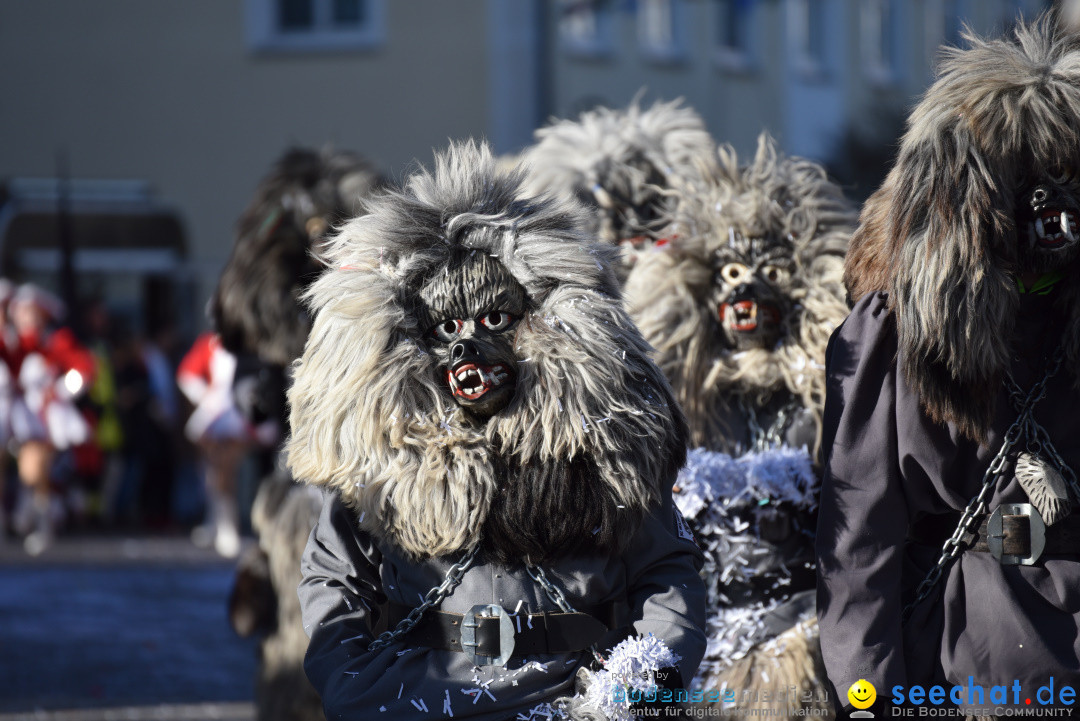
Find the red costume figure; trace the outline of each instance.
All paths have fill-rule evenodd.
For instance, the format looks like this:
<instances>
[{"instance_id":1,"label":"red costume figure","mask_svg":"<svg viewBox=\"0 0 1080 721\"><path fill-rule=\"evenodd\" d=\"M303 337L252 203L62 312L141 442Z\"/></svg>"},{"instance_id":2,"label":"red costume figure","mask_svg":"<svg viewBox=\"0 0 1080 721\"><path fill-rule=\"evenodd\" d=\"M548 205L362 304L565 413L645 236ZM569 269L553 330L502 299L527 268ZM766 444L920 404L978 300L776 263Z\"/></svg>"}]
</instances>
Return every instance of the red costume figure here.
<instances>
[{"instance_id":1,"label":"red costume figure","mask_svg":"<svg viewBox=\"0 0 1080 721\"><path fill-rule=\"evenodd\" d=\"M50 330L64 315L64 305L55 297L38 287L29 284L18 287L10 301L9 312L14 333L2 347L8 378L15 380L10 419L10 432L18 446L17 460L20 478L32 495L16 513L16 529L26 533L25 549L33 555L41 553L50 543L63 511L52 499L50 472L56 453L87 441L91 430L73 402L92 384L95 368L93 355L79 344L71 330L63 327Z\"/></svg>"},{"instance_id":2,"label":"red costume figure","mask_svg":"<svg viewBox=\"0 0 1080 721\"><path fill-rule=\"evenodd\" d=\"M178 367L177 382L182 392L195 407L185 427L188 438L199 447L206 463L206 485L209 510L207 522L193 530L193 540L200 546L212 545L219 554L226 557L235 557L240 549L235 484L236 471L251 442L265 436L268 442L275 442L277 434L276 422L273 429L252 428L241 415L233 401L232 388L237 359L223 347L218 335L208 332L199 336Z\"/></svg>"}]
</instances>

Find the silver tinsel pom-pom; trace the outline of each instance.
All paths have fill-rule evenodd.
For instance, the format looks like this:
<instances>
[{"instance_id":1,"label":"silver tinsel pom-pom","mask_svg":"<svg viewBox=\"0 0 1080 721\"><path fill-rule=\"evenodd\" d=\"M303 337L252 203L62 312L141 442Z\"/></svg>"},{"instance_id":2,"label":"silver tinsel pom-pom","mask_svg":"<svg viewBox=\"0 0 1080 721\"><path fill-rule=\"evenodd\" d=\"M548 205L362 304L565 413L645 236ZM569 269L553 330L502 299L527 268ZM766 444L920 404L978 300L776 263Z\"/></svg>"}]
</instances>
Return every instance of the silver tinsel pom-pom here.
<instances>
[{"instance_id":1,"label":"silver tinsel pom-pom","mask_svg":"<svg viewBox=\"0 0 1080 721\"><path fill-rule=\"evenodd\" d=\"M651 634L647 636L628 638L614 647L606 660L604 669L594 672L583 668L578 671L578 690L574 697L560 700L556 704L571 721L632 721L631 698L636 699L648 694L656 687L656 672L662 669L676 667L681 658L662 642Z\"/></svg>"},{"instance_id":2,"label":"silver tinsel pom-pom","mask_svg":"<svg viewBox=\"0 0 1080 721\"><path fill-rule=\"evenodd\" d=\"M1021 452L1018 457L1015 469L1015 476L1031 503L1039 512L1048 527L1069 514L1071 510L1067 484L1059 471L1041 458L1028 452Z\"/></svg>"}]
</instances>

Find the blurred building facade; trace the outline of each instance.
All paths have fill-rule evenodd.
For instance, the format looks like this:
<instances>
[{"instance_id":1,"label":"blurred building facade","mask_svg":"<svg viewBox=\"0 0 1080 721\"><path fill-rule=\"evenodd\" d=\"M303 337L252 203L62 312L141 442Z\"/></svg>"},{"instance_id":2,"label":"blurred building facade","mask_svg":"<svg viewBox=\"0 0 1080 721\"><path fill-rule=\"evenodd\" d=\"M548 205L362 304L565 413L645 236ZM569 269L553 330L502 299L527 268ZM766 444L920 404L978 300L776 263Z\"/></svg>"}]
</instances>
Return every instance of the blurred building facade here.
<instances>
[{"instance_id":1,"label":"blurred building facade","mask_svg":"<svg viewBox=\"0 0 1080 721\"><path fill-rule=\"evenodd\" d=\"M682 97L701 113L716 139L732 143L741 154L752 151L761 129L768 129L788 152L821 160L848 177L849 184L859 182L859 165L872 160L852 156L893 143L909 106L929 84L940 45L959 44L964 23L980 34L1000 34L1021 14L1030 19L1052 4L1049 0L566 0L549 5L549 21L556 30L551 49L551 113L569 117L598 104L624 106L644 87L647 99ZM855 188L863 197L873 189Z\"/></svg>"},{"instance_id":2,"label":"blurred building facade","mask_svg":"<svg viewBox=\"0 0 1080 721\"><path fill-rule=\"evenodd\" d=\"M272 162L290 145L331 146L361 152L389 172L400 175L414 158L425 162L451 138L486 136L504 148L525 144L542 116L532 79L537 76L538 4L513 0L186 0L182 2L147 2L143 0L0 0L0 64L9 69L0 79L0 182L16 179L15 188L44 186L38 179L55 177L60 153L80 187L130 181L151 189L157 203L174 208L183 229L185 250L176 260L175 275L192 279L189 307L177 311L203 326L202 310L231 247L234 223ZM125 276L143 273L137 257L115 259L111 279L86 273L94 261L75 222L76 268L83 293L105 294L121 306L141 303ZM41 272L15 264L4 271L48 281ZM9 216L19 214L19 193L9 191ZM132 239L138 247L154 245L153 239ZM42 237L41 244L55 249L55 239Z\"/></svg>"},{"instance_id":3,"label":"blurred building facade","mask_svg":"<svg viewBox=\"0 0 1080 721\"><path fill-rule=\"evenodd\" d=\"M172 274L188 288L173 295L182 326L203 327L202 309L231 247L233 224L271 162L293 143L360 151L397 178L450 139L483 135L501 152L515 152L529 142L532 130L550 117L572 116L597 104L625 105L644 87L645 99L682 97L701 112L714 136L748 153L761 129L769 129L788 151L823 160L857 187L861 164L885 164L905 109L928 84L939 44L958 41L962 22L981 33L1001 32L1021 12L1032 17L1051 0L318 0L187 0L183 3L136 0L0 0L0 97L0 184L7 179L11 199L34 188L39 212L50 187L60 203L66 186L36 179L57 177L57 156L62 155L79 192L139 188L149 209L174 216L182 239L170 239ZM143 304L141 286L122 279L148 272L145 263L163 253L92 254L76 222L68 224L77 248L76 269L89 290ZM20 206L10 201L0 213L0 252L6 271L46 279L53 240L20 238L19 254L5 235ZM163 245L156 237L131 237L128 246L148 251ZM36 259L36 270L20 265L20 258Z\"/></svg>"}]
</instances>

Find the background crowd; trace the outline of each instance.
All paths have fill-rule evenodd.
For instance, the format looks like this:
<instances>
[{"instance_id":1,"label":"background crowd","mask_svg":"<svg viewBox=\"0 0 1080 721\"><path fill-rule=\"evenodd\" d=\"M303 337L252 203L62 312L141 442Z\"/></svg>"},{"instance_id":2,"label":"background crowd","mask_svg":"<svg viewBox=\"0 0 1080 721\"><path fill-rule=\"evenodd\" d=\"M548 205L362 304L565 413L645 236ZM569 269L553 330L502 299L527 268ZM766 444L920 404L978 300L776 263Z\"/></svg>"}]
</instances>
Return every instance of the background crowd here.
<instances>
[{"instance_id":1,"label":"background crowd","mask_svg":"<svg viewBox=\"0 0 1080 721\"><path fill-rule=\"evenodd\" d=\"M243 465L249 451L260 444L273 444L279 428L251 429L234 410L231 389L235 360L210 333L202 333L188 348L180 344L172 322L135 331L130 319L111 312L104 298L94 298L73 312L53 294L31 283L19 286L0 278L0 431L3 479L0 527L6 537L20 538L31 555L42 552L61 529L98 532L125 531L180 532L191 528L193 541L230 557L238 555L241 524L239 505L249 506L253 488L238 496L237 478L258 477Z\"/></svg>"}]
</instances>

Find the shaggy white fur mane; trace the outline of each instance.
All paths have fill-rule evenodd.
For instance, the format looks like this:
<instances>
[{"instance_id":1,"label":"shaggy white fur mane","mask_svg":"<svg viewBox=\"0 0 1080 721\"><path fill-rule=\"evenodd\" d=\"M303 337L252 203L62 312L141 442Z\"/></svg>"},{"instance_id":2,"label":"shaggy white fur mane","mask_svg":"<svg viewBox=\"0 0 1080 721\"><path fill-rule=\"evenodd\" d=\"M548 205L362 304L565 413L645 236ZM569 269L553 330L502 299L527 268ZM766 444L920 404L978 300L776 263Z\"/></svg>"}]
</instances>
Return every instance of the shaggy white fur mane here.
<instances>
[{"instance_id":1,"label":"shaggy white fur mane","mask_svg":"<svg viewBox=\"0 0 1080 721\"><path fill-rule=\"evenodd\" d=\"M675 240L640 256L626 286L627 305L645 337L656 349L656 361L669 379L691 425L691 443L716 449L726 430L721 420L727 408L742 396L752 405L763 405L774 392L784 387L814 413L819 430L825 390L824 353L831 332L848 314L842 282L843 259L855 219L854 211L820 165L808 160L783 156L767 134L761 135L753 162L742 169L731 146L719 148L719 171L705 183L681 196L673 217ZM795 266L788 292L794 307L777 347L736 352L725 346L710 295L714 281L716 252L729 245L732 230L748 237L788 238Z\"/></svg>"},{"instance_id":2,"label":"shaggy white fur mane","mask_svg":"<svg viewBox=\"0 0 1080 721\"><path fill-rule=\"evenodd\" d=\"M682 105L682 100L658 102L643 111L636 101L624 110L601 107L582 113L578 119L562 119L536 131L537 144L527 152L527 158L532 170L529 181L533 189L570 195L592 195L596 186L612 191L609 185L616 185L625 193L632 190L635 196L647 187L647 178L630 162L641 156L665 178L667 188L680 187L690 179L698 177L714 157L715 145L700 116L693 110ZM618 242L604 223L595 223L600 239L606 242Z\"/></svg>"},{"instance_id":3,"label":"shaggy white fur mane","mask_svg":"<svg viewBox=\"0 0 1080 721\"><path fill-rule=\"evenodd\" d=\"M498 485L495 459L511 459L522 466L583 459L595 465L600 482L627 508L644 510L656 503L684 459L685 423L662 374L647 357L649 348L622 308L612 267L616 249L589 242L581 209L569 201L526 195L520 171L500 173L488 149L469 141L436 155L434 172L419 170L400 191L389 191L368 201L365 215L347 223L325 249L330 267L306 294L316 319L289 394L292 435L285 446L289 465L297 479L335 489L360 515L362 527L417 557L438 556L476 546ZM424 280L445 272L453 254L483 252L498 260L525 290L531 306L513 333L519 365L517 387L511 404L481 425L454 403L425 345L419 292Z\"/></svg>"}]
</instances>

